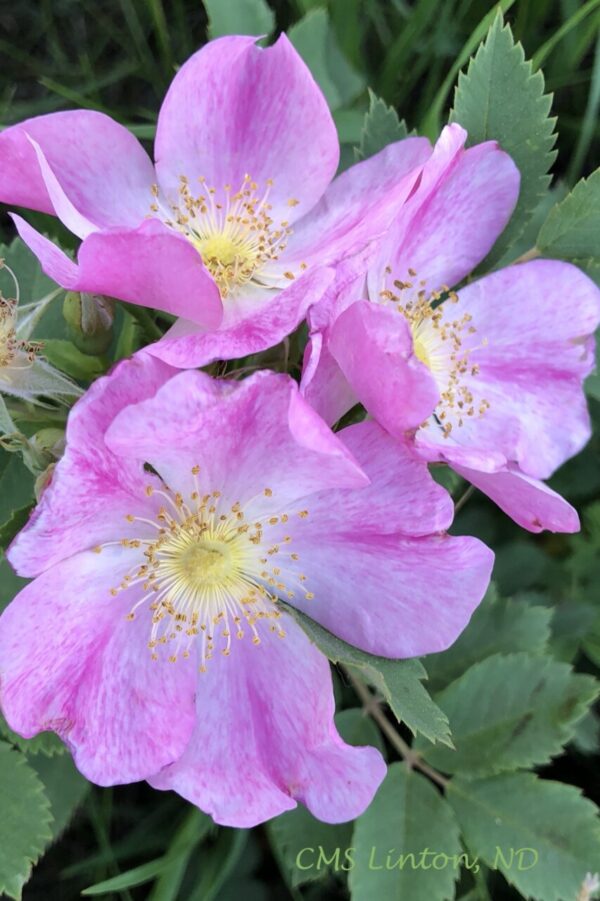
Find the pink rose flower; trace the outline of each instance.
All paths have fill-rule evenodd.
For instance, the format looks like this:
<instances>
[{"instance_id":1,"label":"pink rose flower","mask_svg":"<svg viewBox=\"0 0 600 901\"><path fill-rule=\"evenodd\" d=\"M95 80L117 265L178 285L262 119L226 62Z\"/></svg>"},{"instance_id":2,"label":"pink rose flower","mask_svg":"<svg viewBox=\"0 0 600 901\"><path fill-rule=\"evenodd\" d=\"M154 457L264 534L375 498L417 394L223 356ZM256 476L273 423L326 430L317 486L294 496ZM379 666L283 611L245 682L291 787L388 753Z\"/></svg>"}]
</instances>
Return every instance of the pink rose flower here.
<instances>
[{"instance_id":1,"label":"pink rose flower","mask_svg":"<svg viewBox=\"0 0 600 901\"><path fill-rule=\"evenodd\" d=\"M56 215L82 241L76 264L17 215L13 217L21 237L37 255L46 273L65 288L113 296L182 317L152 353L175 366L196 367L216 359L235 358L272 347L296 328L310 305L320 298L334 276L327 266L361 250L382 233L407 195L432 148L425 138L409 138L390 146L375 157L356 165L330 184L339 163L337 132L323 95L285 34L271 48L260 49L252 37L230 36L209 43L187 61L177 73L160 109L155 144L155 166L132 134L104 114L91 111L60 112L31 119L0 133L0 201Z\"/></svg>"},{"instance_id":2,"label":"pink rose flower","mask_svg":"<svg viewBox=\"0 0 600 901\"><path fill-rule=\"evenodd\" d=\"M534 532L544 529L571 532L580 528L576 510L542 482L586 444L591 432L582 383L594 366L594 332L600 320L600 292L591 280L570 263L535 259L491 273L454 292L451 288L463 280L488 253L512 213L519 192L519 173L509 157L492 141L464 150L466 134L457 124L445 128L412 193L370 260L343 263L339 279L322 303L311 314L312 334L305 360L303 386L306 397L329 423L334 421L360 399L372 416L391 434L402 439L411 434L416 451L427 461L443 461L489 496L520 525Z\"/></svg>"},{"instance_id":3,"label":"pink rose flower","mask_svg":"<svg viewBox=\"0 0 600 901\"><path fill-rule=\"evenodd\" d=\"M214 381L199 371L180 372L143 352L95 383L73 409L68 423L66 451L32 518L10 547L8 557L19 573L33 578L0 617L1 707L11 727L26 737L51 728L67 742L82 773L101 786L146 779L158 789L173 789L227 826L252 826L302 802L321 820L336 822L354 818L367 807L386 770L376 749L345 746L333 724L334 705L329 664L278 600L297 607L337 635L367 651L392 657L410 657L447 648L461 632L488 585L493 553L476 539L446 535L453 513L452 501L406 444L391 439L375 422L361 423L334 434L302 398L292 378L263 371L243 381Z\"/></svg>"}]
</instances>

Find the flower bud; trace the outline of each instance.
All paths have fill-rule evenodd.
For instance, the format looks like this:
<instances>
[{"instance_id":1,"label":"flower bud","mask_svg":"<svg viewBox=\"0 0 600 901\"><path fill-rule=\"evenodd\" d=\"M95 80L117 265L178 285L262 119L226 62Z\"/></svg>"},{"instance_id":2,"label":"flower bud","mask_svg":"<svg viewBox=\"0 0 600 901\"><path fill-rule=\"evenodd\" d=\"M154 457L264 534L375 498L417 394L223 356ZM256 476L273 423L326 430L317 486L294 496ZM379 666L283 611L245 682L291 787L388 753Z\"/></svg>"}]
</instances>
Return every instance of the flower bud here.
<instances>
[{"instance_id":1,"label":"flower bud","mask_svg":"<svg viewBox=\"0 0 600 901\"><path fill-rule=\"evenodd\" d=\"M114 313L114 301L102 295L74 292L68 292L63 303L63 315L69 327L69 331L74 344L83 353L94 355L104 353L108 348L112 340Z\"/></svg>"},{"instance_id":2,"label":"flower bud","mask_svg":"<svg viewBox=\"0 0 600 901\"><path fill-rule=\"evenodd\" d=\"M63 429L51 427L42 429L28 439L24 439L24 445L22 449L23 459L27 467L36 475L46 471L49 466L53 466L64 452L65 444L65 433Z\"/></svg>"}]
</instances>

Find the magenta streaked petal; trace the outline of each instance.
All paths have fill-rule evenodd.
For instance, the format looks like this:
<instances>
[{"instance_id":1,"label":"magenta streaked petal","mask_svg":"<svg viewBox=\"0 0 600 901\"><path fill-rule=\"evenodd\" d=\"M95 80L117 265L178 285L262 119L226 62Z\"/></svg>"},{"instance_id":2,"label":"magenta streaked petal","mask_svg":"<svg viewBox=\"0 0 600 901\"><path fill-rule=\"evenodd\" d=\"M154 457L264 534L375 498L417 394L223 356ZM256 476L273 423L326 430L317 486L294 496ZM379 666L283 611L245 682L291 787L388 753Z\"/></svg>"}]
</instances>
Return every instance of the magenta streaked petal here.
<instances>
[{"instance_id":1,"label":"magenta streaked petal","mask_svg":"<svg viewBox=\"0 0 600 901\"><path fill-rule=\"evenodd\" d=\"M421 537L446 530L452 523L454 511L452 500L448 492L434 481L427 466L414 450L408 441L399 441L388 434L375 421L366 421L345 428L336 433L353 456L360 464L371 481L362 488L338 489L333 496L328 490L309 498L310 515L301 534L320 535L323 541L341 531L376 536L392 534L414 537Z\"/></svg>"},{"instance_id":2,"label":"magenta streaked petal","mask_svg":"<svg viewBox=\"0 0 600 901\"><path fill-rule=\"evenodd\" d=\"M329 349L323 333L317 332L310 337L305 350L301 385L304 396L317 413L331 426L332 426L358 402L354 391Z\"/></svg>"},{"instance_id":3,"label":"magenta streaked petal","mask_svg":"<svg viewBox=\"0 0 600 901\"><path fill-rule=\"evenodd\" d=\"M431 157L424 165L422 179L409 201L404 205L383 241L379 255L369 274L369 293L373 300L384 286L386 266L393 270L386 280L416 281L408 269L416 270L416 278L429 291L436 290L445 284L453 286L463 279L487 254L507 223L517 201L520 181L519 171L509 156L501 150L495 142L488 142L463 150L466 132L456 124L444 128Z\"/></svg>"},{"instance_id":4,"label":"magenta streaked petal","mask_svg":"<svg viewBox=\"0 0 600 901\"><path fill-rule=\"evenodd\" d=\"M339 155L337 132L324 98L308 69L285 35L281 35L274 45L266 49L258 48L253 37L229 36L212 41L191 57L177 73L160 109L155 146L156 167L161 187L172 200L176 197L182 174L193 184L203 175L209 184L220 190L228 183L237 191L248 173L263 191L269 179L274 182L270 198L275 219L292 221L310 210L323 194L337 167ZM299 201L294 207L289 205L288 200Z\"/></svg>"},{"instance_id":5,"label":"magenta streaked petal","mask_svg":"<svg viewBox=\"0 0 600 901\"><path fill-rule=\"evenodd\" d=\"M66 194L48 162L40 145L32 138L28 136L36 155L40 171L55 213L62 222L69 230L80 238L85 238L97 229L91 221L81 214Z\"/></svg>"},{"instance_id":6,"label":"magenta streaked petal","mask_svg":"<svg viewBox=\"0 0 600 901\"><path fill-rule=\"evenodd\" d=\"M13 214L13 219L21 237L37 257L47 275L67 289L102 294L192 319L203 328L217 327L221 321L223 310L218 288L203 264L200 255L187 239L171 230L156 219L149 219L136 229L118 229L90 234L83 242L79 250L77 265L58 248L21 218Z\"/></svg>"},{"instance_id":7,"label":"magenta streaked petal","mask_svg":"<svg viewBox=\"0 0 600 901\"><path fill-rule=\"evenodd\" d=\"M245 293L240 302L233 298L227 298L223 301L224 317L220 327L214 331L202 331L190 322L176 323L163 339L148 348L148 352L170 364L182 368L199 367L219 359L234 359L263 351L280 343L300 324L310 306L320 300L335 275L331 269L314 268L282 290L248 288L240 290Z\"/></svg>"},{"instance_id":8,"label":"magenta streaked petal","mask_svg":"<svg viewBox=\"0 0 600 901\"><path fill-rule=\"evenodd\" d=\"M522 527L532 532L540 532L544 530L563 533L574 533L579 531L580 524L577 512L567 501L542 482L525 475L515 466L507 467L496 472L490 473L454 466L455 471L478 488L489 497L509 516Z\"/></svg>"},{"instance_id":9,"label":"magenta streaked petal","mask_svg":"<svg viewBox=\"0 0 600 901\"><path fill-rule=\"evenodd\" d=\"M207 489L212 487L243 503L257 494L257 506L265 487L271 490L279 505L292 504L309 494L330 487L342 487L368 484L368 479L345 446L300 396L296 383L288 376L266 371L259 372L241 381L214 381L202 372L180 372L152 397L129 408L116 417L107 434L107 444L119 456L148 460L170 485L186 486L191 480L190 471L197 464L201 465ZM164 435L177 435L176 441L165 442ZM179 403L173 403L174 391Z\"/></svg>"},{"instance_id":10,"label":"magenta streaked petal","mask_svg":"<svg viewBox=\"0 0 600 901\"><path fill-rule=\"evenodd\" d=\"M468 353L469 366L477 365L477 375L466 375L464 381L476 398L484 398L491 405L484 415L464 420L462 426L454 429L447 440L432 428L420 431L416 439L425 449L437 448L443 459L472 468L497 469L512 461L533 478L548 478L559 465L583 448L590 435L590 425L582 383L595 364L593 336L600 319L600 291L590 279L574 266L560 261L534 260L495 272L465 287L455 308L457 316L470 315L474 332L463 335L462 350ZM494 455L496 463L488 468L477 463L477 455Z\"/></svg>"},{"instance_id":11,"label":"magenta streaked petal","mask_svg":"<svg viewBox=\"0 0 600 901\"><path fill-rule=\"evenodd\" d=\"M432 412L439 398L439 391L428 369L414 354L412 335L407 320L396 311L360 300L347 309L335 322L330 332L329 349L359 399L375 419L393 435L401 437L406 430L418 427Z\"/></svg>"},{"instance_id":12,"label":"magenta streaked petal","mask_svg":"<svg viewBox=\"0 0 600 901\"><path fill-rule=\"evenodd\" d=\"M137 139L125 128L104 114L86 109L54 113L29 119L0 133L0 198L4 203L26 207L48 213L55 213L30 137L37 142L62 189L80 214L98 227L138 226L148 212L152 201L151 187L156 178L153 165Z\"/></svg>"},{"instance_id":13,"label":"magenta streaked petal","mask_svg":"<svg viewBox=\"0 0 600 901\"><path fill-rule=\"evenodd\" d=\"M230 658L217 660L197 681L197 726L192 740L180 759L148 780L156 788L175 791L213 816L217 824L248 828L304 803L318 819L334 823L353 819L367 807L385 774L386 767L377 749L365 747L357 748L344 744L333 725L334 702L329 663L291 619L285 617L285 638L271 637L256 648L247 639L237 643Z\"/></svg>"},{"instance_id":14,"label":"magenta streaked petal","mask_svg":"<svg viewBox=\"0 0 600 901\"><path fill-rule=\"evenodd\" d=\"M325 492L306 499L309 515L294 537L294 546L306 570L308 595L298 592L290 603L350 643L372 653L390 657L408 658L445 649L459 636L488 587L494 554L477 539L451 537L442 533L451 523L454 509L449 494L434 482L423 462L419 460L408 445L390 438L372 421L349 427L338 433L371 480L363 489Z\"/></svg>"},{"instance_id":15,"label":"magenta streaked petal","mask_svg":"<svg viewBox=\"0 0 600 901\"><path fill-rule=\"evenodd\" d=\"M73 554L112 539L118 540L125 533L125 516L147 506L144 488L150 480L139 461L116 460L104 443L104 433L118 412L129 404L151 395L175 372L166 365L142 353L132 359L119 363L110 375L97 380L74 406L68 421L66 451L54 470L50 484L45 490L27 525L17 536L6 553L11 563L22 576L34 576Z\"/></svg>"},{"instance_id":16,"label":"magenta streaked petal","mask_svg":"<svg viewBox=\"0 0 600 901\"><path fill-rule=\"evenodd\" d=\"M372 157L352 166L334 180L314 209L296 223L286 253L292 269L296 260L310 264L317 261L322 264L334 263L351 254L358 252L384 232L411 192L420 174L422 166L432 152L428 139L415 137L394 143Z\"/></svg>"},{"instance_id":17,"label":"magenta streaked petal","mask_svg":"<svg viewBox=\"0 0 600 901\"><path fill-rule=\"evenodd\" d=\"M9 726L26 738L46 730L55 730L68 745L81 772L94 783L109 785L143 779L180 756L189 740L194 724L195 667L192 658L176 668L167 662L152 661L147 645L150 634L150 617L147 613L130 622L126 617L136 596L134 588L116 598L109 592L124 575L130 562L125 551L109 548L99 554L84 551L59 564L25 587L0 617L0 702Z\"/></svg>"},{"instance_id":18,"label":"magenta streaked petal","mask_svg":"<svg viewBox=\"0 0 600 901\"><path fill-rule=\"evenodd\" d=\"M341 521L338 534L330 534L327 542L317 533L299 537L294 543L307 570L307 583L313 598L294 597L292 604L345 641L371 653L392 658L409 658L443 650L450 646L463 631L489 585L494 555L484 544L474 538L443 535L415 538L398 535L369 535L359 528L345 530Z\"/></svg>"}]
</instances>

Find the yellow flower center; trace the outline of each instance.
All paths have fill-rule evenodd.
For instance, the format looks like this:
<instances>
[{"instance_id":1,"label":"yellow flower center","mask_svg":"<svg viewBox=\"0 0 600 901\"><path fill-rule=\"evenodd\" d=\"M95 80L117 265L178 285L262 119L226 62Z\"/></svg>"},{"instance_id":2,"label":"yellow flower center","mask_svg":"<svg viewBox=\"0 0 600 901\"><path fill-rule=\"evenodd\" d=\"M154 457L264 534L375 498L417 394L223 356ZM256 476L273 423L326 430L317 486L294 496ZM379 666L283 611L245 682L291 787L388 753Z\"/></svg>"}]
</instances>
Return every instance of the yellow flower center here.
<instances>
[{"instance_id":1,"label":"yellow flower center","mask_svg":"<svg viewBox=\"0 0 600 901\"><path fill-rule=\"evenodd\" d=\"M475 397L471 385L471 378L478 375L479 367L469 362L470 349L463 347L464 334L473 335L476 331L468 311L452 319L452 307L459 303L459 296L446 285L430 293L426 292L424 280L415 284L416 271L408 269L411 281L394 280L392 289L385 287L380 293L379 302L392 306L405 317L411 327L414 354L432 373L440 389L440 400L433 415L433 421L441 426L444 437L449 437L453 428L463 426L467 419L484 415L490 405L486 399ZM488 344L485 338L481 346ZM428 420L422 426L430 425ZM392 272L388 267L387 274Z\"/></svg>"},{"instance_id":2,"label":"yellow flower center","mask_svg":"<svg viewBox=\"0 0 600 901\"><path fill-rule=\"evenodd\" d=\"M187 500L180 494L150 486L145 490L148 497L160 497L166 502L159 508L154 520L128 514L127 521L152 526L157 534L154 539L126 538L97 547L97 552L112 544L136 551L137 561L119 585L111 590L113 596L136 585L142 585L143 595L127 616L134 620L137 608L148 607L152 614L152 626L148 644L154 660L158 660L161 649L168 645L167 657L170 662L189 657L193 643L199 641L200 671L204 672L218 641L223 655L230 655L232 634L241 640L248 631L255 645L261 642L260 627L270 620L270 631L285 637L277 622L281 615L277 605L279 598L293 599L299 590L307 601L314 597L305 587L306 576L297 570L299 555L288 550L293 537L287 533L288 513L251 517L239 501L227 506L218 490L202 494L198 483L199 467L194 467L193 472L196 487ZM273 492L267 488L257 497L272 498ZM275 530L276 538L267 541L266 532ZM303 509L296 514L303 520L309 513Z\"/></svg>"},{"instance_id":3,"label":"yellow flower center","mask_svg":"<svg viewBox=\"0 0 600 901\"><path fill-rule=\"evenodd\" d=\"M206 267L216 282L223 298L234 295L238 289L251 282L264 287L280 279L281 275L273 270L273 264L285 249L291 230L286 220L276 224L271 216L272 207L268 200L274 182L268 180L263 194L259 192L258 184L246 175L239 190L233 193L230 185L225 185L221 191L207 186L204 178L200 178L198 193L194 193L186 176L180 177L178 202L167 210L161 205L158 186L153 186L154 200L150 207L153 214L161 214L165 224L183 233L198 250ZM288 271L282 274L284 278L293 279L295 274ZM299 202L291 197L287 205L294 206Z\"/></svg>"}]
</instances>

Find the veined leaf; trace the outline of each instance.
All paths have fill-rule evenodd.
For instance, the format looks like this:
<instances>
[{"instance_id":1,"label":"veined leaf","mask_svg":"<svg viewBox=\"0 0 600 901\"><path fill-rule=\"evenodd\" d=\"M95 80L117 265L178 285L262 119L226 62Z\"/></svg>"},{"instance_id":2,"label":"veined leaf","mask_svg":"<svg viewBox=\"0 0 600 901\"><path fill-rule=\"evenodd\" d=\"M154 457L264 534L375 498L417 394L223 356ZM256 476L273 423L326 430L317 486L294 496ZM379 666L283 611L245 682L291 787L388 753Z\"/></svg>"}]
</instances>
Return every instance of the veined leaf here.
<instances>
[{"instance_id":1,"label":"veined leaf","mask_svg":"<svg viewBox=\"0 0 600 901\"><path fill-rule=\"evenodd\" d=\"M213 39L221 36L239 34L260 36L269 34L273 31L275 24L275 17L273 12L264 0L219 0L203 0L209 21L209 37Z\"/></svg>"},{"instance_id":2,"label":"veined leaf","mask_svg":"<svg viewBox=\"0 0 600 901\"><path fill-rule=\"evenodd\" d=\"M524 602L499 598L493 585L483 601L475 611L467 627L452 646L442 653L426 656L425 662L432 690L436 690L454 680L473 665L495 654L526 651L532 654L540 654L546 650L550 636L551 608L531 605Z\"/></svg>"},{"instance_id":3,"label":"veined leaf","mask_svg":"<svg viewBox=\"0 0 600 901\"><path fill-rule=\"evenodd\" d=\"M470 63L466 74L460 74L450 119L467 129L469 146L490 140L496 140L515 162L521 174L520 194L516 208L508 225L483 264L484 271L495 264L518 238L550 183L549 171L556 155L553 149L556 138L554 130L555 119L549 116L552 96L544 94L544 79L541 71L534 72L531 61L526 61L522 45L515 42L509 25L504 26L500 13L494 21L485 40Z\"/></svg>"},{"instance_id":4,"label":"veined leaf","mask_svg":"<svg viewBox=\"0 0 600 901\"><path fill-rule=\"evenodd\" d=\"M406 768L404 764L396 763L391 766L385 779L369 808L357 819L353 840L355 856L349 878L353 901L370 901L374 898L420 901L445 901L454 897L454 884L460 869L460 864L453 864L461 855L459 827L452 809L444 798L429 781L419 774Z\"/></svg>"},{"instance_id":5,"label":"veined leaf","mask_svg":"<svg viewBox=\"0 0 600 901\"><path fill-rule=\"evenodd\" d=\"M475 665L437 696L437 701L449 719L456 751L425 746L423 752L429 763L445 772L457 772L473 777L545 763L558 753L575 732L575 725L598 694L598 682L592 677L573 673L570 665L545 657L536 657L523 653L504 655L495 655Z\"/></svg>"},{"instance_id":6,"label":"veined leaf","mask_svg":"<svg viewBox=\"0 0 600 901\"><path fill-rule=\"evenodd\" d=\"M580 180L571 192L559 203L553 207L541 229L537 241L537 247L544 256L568 260L579 265L593 278L600 283L600 194L600 167L589 178Z\"/></svg>"},{"instance_id":7,"label":"veined leaf","mask_svg":"<svg viewBox=\"0 0 600 901\"><path fill-rule=\"evenodd\" d=\"M5 739L15 746L20 750L29 755L34 755L41 754L48 757L63 754L66 750L65 746L55 733L48 731L39 733L38 735L30 739L23 738L12 730L8 725L0 712L0 738Z\"/></svg>"},{"instance_id":8,"label":"veined leaf","mask_svg":"<svg viewBox=\"0 0 600 901\"><path fill-rule=\"evenodd\" d=\"M355 149L355 156L357 161L369 158L383 149L390 144L403 139L409 135L405 121L400 120L395 110L369 90L369 109L364 118L360 143Z\"/></svg>"},{"instance_id":9,"label":"veined leaf","mask_svg":"<svg viewBox=\"0 0 600 901\"><path fill-rule=\"evenodd\" d=\"M564 901L576 898L587 873L597 871L600 858L600 826L597 808L574 787L556 782L539 779L532 773L516 773L480 780L452 780L448 788L447 797L457 816L467 846L472 854L477 856L490 867L499 869L524 897L542 901Z\"/></svg>"},{"instance_id":10,"label":"veined leaf","mask_svg":"<svg viewBox=\"0 0 600 901\"><path fill-rule=\"evenodd\" d=\"M365 84L363 79L347 61L338 45L326 9L318 8L311 11L289 29L288 36L291 42L307 64L325 96L331 110L336 110L349 103L361 93Z\"/></svg>"},{"instance_id":11,"label":"veined leaf","mask_svg":"<svg viewBox=\"0 0 600 901\"><path fill-rule=\"evenodd\" d=\"M28 764L23 754L0 740L0 808L2 815L0 822L0 894L4 893L12 899L20 899L23 886L29 878L33 864L38 860L51 836L50 824L52 820L50 805L38 776Z\"/></svg>"}]
</instances>

